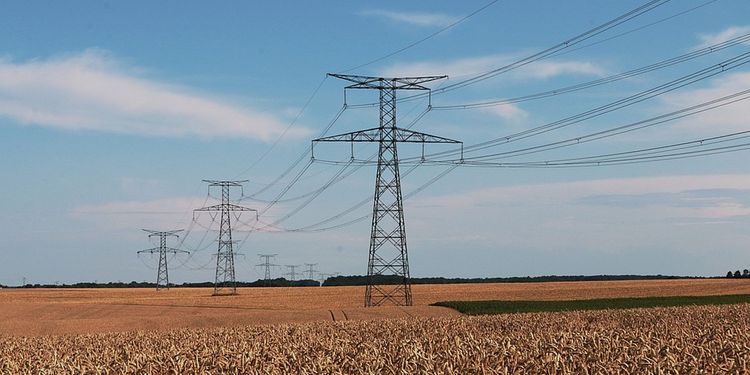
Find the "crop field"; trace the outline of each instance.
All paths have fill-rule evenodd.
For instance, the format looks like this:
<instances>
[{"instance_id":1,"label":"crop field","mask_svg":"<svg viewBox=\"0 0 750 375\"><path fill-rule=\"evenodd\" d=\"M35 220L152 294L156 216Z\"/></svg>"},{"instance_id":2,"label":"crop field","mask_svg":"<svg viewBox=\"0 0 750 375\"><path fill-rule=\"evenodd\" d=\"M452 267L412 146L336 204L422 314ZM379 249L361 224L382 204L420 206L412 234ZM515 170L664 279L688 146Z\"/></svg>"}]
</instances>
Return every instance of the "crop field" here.
<instances>
[{"instance_id":1,"label":"crop field","mask_svg":"<svg viewBox=\"0 0 750 375\"><path fill-rule=\"evenodd\" d=\"M393 307L363 308L363 287L253 288L239 289L239 296L211 297L211 289L190 289L174 288L168 291L157 291L149 289L0 289L0 335L31 336L147 330L166 330L186 328L236 327L249 325L327 321L363 320L407 317L448 317L460 314L449 308L428 305L441 301L514 300L577 300L598 298L750 294L750 279L709 279L705 280L672 280L477 284L415 285L413 291L415 307Z\"/></svg>"},{"instance_id":2,"label":"crop field","mask_svg":"<svg viewBox=\"0 0 750 375\"><path fill-rule=\"evenodd\" d=\"M208 374L437 374L574 373L631 374L750 373L750 304L679 307L643 309L425 318L403 318L380 321L318 322L236 327L109 333L71 336L21 337L0 337L0 373L71 374L92 373L143 374L197 373Z\"/></svg>"}]
</instances>

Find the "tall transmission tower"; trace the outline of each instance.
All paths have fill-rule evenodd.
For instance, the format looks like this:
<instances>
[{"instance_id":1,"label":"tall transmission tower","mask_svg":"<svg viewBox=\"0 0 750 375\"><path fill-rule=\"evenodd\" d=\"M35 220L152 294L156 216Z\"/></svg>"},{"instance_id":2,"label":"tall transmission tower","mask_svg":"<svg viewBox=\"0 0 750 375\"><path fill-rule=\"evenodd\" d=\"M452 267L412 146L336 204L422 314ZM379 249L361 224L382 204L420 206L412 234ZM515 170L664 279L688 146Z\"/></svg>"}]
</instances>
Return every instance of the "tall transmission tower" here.
<instances>
[{"instance_id":1,"label":"tall transmission tower","mask_svg":"<svg viewBox=\"0 0 750 375\"><path fill-rule=\"evenodd\" d=\"M286 266L289 270L290 271L284 274L285 275L289 275L290 277L289 281L296 281L296 278L298 274L296 271L296 268L301 266L297 265L286 265Z\"/></svg>"},{"instance_id":2,"label":"tall transmission tower","mask_svg":"<svg viewBox=\"0 0 750 375\"><path fill-rule=\"evenodd\" d=\"M275 258L276 254L258 254L261 259L262 259L262 263L255 265L259 267L264 267L264 279L266 286L270 286L271 276L271 268L279 266L279 265L271 263L271 259Z\"/></svg>"},{"instance_id":3,"label":"tall transmission tower","mask_svg":"<svg viewBox=\"0 0 750 375\"><path fill-rule=\"evenodd\" d=\"M308 267L306 271L308 281L309 280L314 280L314 274L318 272L318 270L315 270L314 267L315 265L316 267L317 263L305 263L305 267L306 265Z\"/></svg>"},{"instance_id":4,"label":"tall transmission tower","mask_svg":"<svg viewBox=\"0 0 750 375\"><path fill-rule=\"evenodd\" d=\"M365 306L377 306L387 302L399 305L412 305L412 300L405 226L397 146L398 142L417 143L443 143L460 144L463 150L463 143L459 141L396 127L396 91L401 90L430 90L424 83L446 78L448 76L435 76L388 78L351 75L330 74L328 75L351 82L345 89L370 89L379 91L379 127L314 139L313 146L318 142L350 142L352 146L356 142L377 142L379 146L367 274L367 283L365 293ZM394 276L399 280L397 285L384 285L384 276Z\"/></svg>"},{"instance_id":5,"label":"tall transmission tower","mask_svg":"<svg viewBox=\"0 0 750 375\"><path fill-rule=\"evenodd\" d=\"M147 253L153 254L158 253L159 255L159 264L157 273L156 290L169 289L169 283L167 257L167 253L177 254L178 253L184 253L189 254L188 251L172 248L167 246L167 237L179 237L178 233L183 230L159 231L144 229L142 230L149 233L148 238L159 237L159 246L153 248L142 250L137 252L138 254Z\"/></svg>"},{"instance_id":6,"label":"tall transmission tower","mask_svg":"<svg viewBox=\"0 0 750 375\"><path fill-rule=\"evenodd\" d=\"M230 203L230 188L235 187L242 189L242 184L248 180L235 181L219 180L203 180L210 187L221 187L222 195L220 204L205 207L193 210L196 212L217 212L221 214L218 242L218 250L216 254L217 259L215 280L213 296L226 295L237 295L236 286L233 245L237 242L232 239L232 227L231 214L234 212L255 211L257 220L257 210Z\"/></svg>"}]
</instances>

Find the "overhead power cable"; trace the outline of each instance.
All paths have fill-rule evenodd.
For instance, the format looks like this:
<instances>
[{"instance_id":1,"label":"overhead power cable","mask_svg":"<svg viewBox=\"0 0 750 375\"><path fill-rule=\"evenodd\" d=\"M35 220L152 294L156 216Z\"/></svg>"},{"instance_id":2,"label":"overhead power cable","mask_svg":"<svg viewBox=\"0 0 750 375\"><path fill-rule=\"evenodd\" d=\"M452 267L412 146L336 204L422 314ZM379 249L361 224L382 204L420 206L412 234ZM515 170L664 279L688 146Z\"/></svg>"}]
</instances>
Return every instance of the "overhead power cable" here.
<instances>
[{"instance_id":1,"label":"overhead power cable","mask_svg":"<svg viewBox=\"0 0 750 375\"><path fill-rule=\"evenodd\" d=\"M457 104L438 106L431 107L436 110L456 110L482 108L493 106L511 104L550 97L586 89L610 83L644 74L688 61L735 46L743 44L750 41L750 32L731 39L678 56L667 59L648 65L617 74L590 81L555 89L516 97L471 103Z\"/></svg>"},{"instance_id":2,"label":"overhead power cable","mask_svg":"<svg viewBox=\"0 0 750 375\"><path fill-rule=\"evenodd\" d=\"M750 51L739 55L660 85L648 89L635 94L586 111L549 123L519 132L463 147L463 155L480 150L517 141L576 124L647 100L712 77L743 65L750 62ZM456 156L461 154L462 150L458 149L433 153L427 156L431 158L441 156Z\"/></svg>"},{"instance_id":3,"label":"overhead power cable","mask_svg":"<svg viewBox=\"0 0 750 375\"><path fill-rule=\"evenodd\" d=\"M652 0L638 7L616 17L606 22L553 46L536 53L503 66L472 76L474 77L468 78L432 91L431 95L436 95L448 92L492 78L496 76L532 63L545 58L565 49L569 48L589 39L665 4L671 0ZM401 101L411 100L425 96L429 94L416 94L401 99Z\"/></svg>"},{"instance_id":4,"label":"overhead power cable","mask_svg":"<svg viewBox=\"0 0 750 375\"><path fill-rule=\"evenodd\" d=\"M709 138L644 149L630 151L614 154L608 154L566 159L557 159L532 162L502 163L468 161L461 164L470 167L531 168L553 168L576 167L585 167L630 164L661 161L681 159L713 155L748 150L750 149L750 141L733 145L713 147L705 149L686 151L681 151L682 148L690 148L748 138L748 131L736 133Z\"/></svg>"},{"instance_id":5,"label":"overhead power cable","mask_svg":"<svg viewBox=\"0 0 750 375\"><path fill-rule=\"evenodd\" d=\"M667 123L706 112L742 101L750 99L750 89L742 91L674 111L647 119L623 125L608 129L545 144L532 146L508 151L465 158L463 160L495 160L526 155L574 145L579 145L585 143L610 137Z\"/></svg>"},{"instance_id":6,"label":"overhead power cable","mask_svg":"<svg viewBox=\"0 0 750 375\"><path fill-rule=\"evenodd\" d=\"M348 214L354 211L358 208L372 201L372 195L364 200L345 210L340 213L316 223L297 228L288 229L270 226L264 229L272 228L276 230L271 231L271 233L282 232L310 233L323 232L338 229L352 225L372 217L372 213L368 213L343 223L325 227L320 227L320 225L327 224ZM444 177L460 165L449 165L447 169L432 178L414 190L403 196L404 201L412 197L421 192ZM403 175L405 176L416 168L419 164L415 164Z\"/></svg>"},{"instance_id":7,"label":"overhead power cable","mask_svg":"<svg viewBox=\"0 0 750 375\"><path fill-rule=\"evenodd\" d=\"M263 193L272 187L277 185L283 179L288 175L304 160L308 157L311 151L311 147L309 145L290 166L270 183L252 194L244 195L243 198L253 198ZM344 104L324 129L321 131L320 136L324 136L340 118L347 108Z\"/></svg>"},{"instance_id":8,"label":"overhead power cable","mask_svg":"<svg viewBox=\"0 0 750 375\"><path fill-rule=\"evenodd\" d=\"M263 160L278 144L284 137L293 126L294 126L316 96L323 85L328 78L327 73L325 76L316 87L313 92L308 98L303 106L292 120L287 126L274 141L264 152L264 153L249 166L244 170L238 174L236 178L243 175L251 170Z\"/></svg>"},{"instance_id":9,"label":"overhead power cable","mask_svg":"<svg viewBox=\"0 0 750 375\"><path fill-rule=\"evenodd\" d=\"M378 58L371 60L367 62L341 71L343 73L344 73L359 69L373 64L382 61L416 46L456 26L488 8L498 2L500 0L493 0L481 7L458 20L430 34L423 38L408 44L407 45Z\"/></svg>"}]
</instances>

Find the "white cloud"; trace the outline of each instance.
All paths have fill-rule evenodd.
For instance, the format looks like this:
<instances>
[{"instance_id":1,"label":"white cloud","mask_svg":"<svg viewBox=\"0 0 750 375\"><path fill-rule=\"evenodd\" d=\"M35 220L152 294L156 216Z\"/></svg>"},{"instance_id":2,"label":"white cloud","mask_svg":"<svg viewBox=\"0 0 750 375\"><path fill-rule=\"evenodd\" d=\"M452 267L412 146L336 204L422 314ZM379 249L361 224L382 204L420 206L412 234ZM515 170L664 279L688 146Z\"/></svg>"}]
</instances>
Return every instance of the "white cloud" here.
<instances>
[{"instance_id":1,"label":"white cloud","mask_svg":"<svg viewBox=\"0 0 750 375\"><path fill-rule=\"evenodd\" d=\"M412 247L417 250L425 239L461 249L484 249L507 258L519 257L504 272L574 273L579 272L611 272L711 274L723 270L735 249L746 248L747 238L742 230L750 216L750 174L724 175L671 176L592 180L496 187L405 201ZM682 265L644 263L655 257L666 258L689 255ZM523 264L547 258L534 271ZM596 203L603 196L616 205ZM651 200L645 204L631 204L635 199ZM487 255L477 266L494 259ZM640 196L655 194L659 200ZM706 197L698 203L695 198Z\"/></svg>"},{"instance_id":2,"label":"white cloud","mask_svg":"<svg viewBox=\"0 0 750 375\"><path fill-rule=\"evenodd\" d=\"M750 100L745 100L734 103L677 121L674 126L682 130L703 134L716 135L739 131L750 130L750 124L747 117L750 112ZM663 104L661 112L666 112L695 105L746 90L750 87L750 72L738 72L712 80L707 87L672 93L664 95L661 100Z\"/></svg>"},{"instance_id":3,"label":"white cloud","mask_svg":"<svg viewBox=\"0 0 750 375\"><path fill-rule=\"evenodd\" d=\"M426 27L445 27L455 23L458 19L454 17L443 14L433 13L401 12L399 12L384 10L367 10L359 13L360 15L367 16L372 16L387 19L391 21Z\"/></svg>"},{"instance_id":4,"label":"white cloud","mask_svg":"<svg viewBox=\"0 0 750 375\"><path fill-rule=\"evenodd\" d=\"M190 212L194 207L196 202L203 200L199 198L169 198L146 201L132 201L110 202L97 205L86 205L76 208L72 213L81 215L92 214L180 214L186 212Z\"/></svg>"},{"instance_id":5,"label":"white cloud","mask_svg":"<svg viewBox=\"0 0 750 375\"><path fill-rule=\"evenodd\" d=\"M190 225L190 221L195 217L196 221L196 230L201 231L211 224L214 219L219 220L216 213L202 212L192 212L196 209L221 203L214 198L198 197L175 197L162 199L117 201L88 205L84 205L77 207L70 212L70 217L79 220L86 221L103 230L119 231L143 228L149 228L161 230L185 228ZM251 227L257 228L263 227L263 223L257 225L254 212L237 212L241 219L231 218L235 223L235 229L245 231ZM264 213L263 222L268 222L288 208L278 205ZM259 209L263 206L249 199L238 204L248 207ZM211 229L216 229L217 222Z\"/></svg>"},{"instance_id":6,"label":"white cloud","mask_svg":"<svg viewBox=\"0 0 750 375\"><path fill-rule=\"evenodd\" d=\"M458 199L456 203L463 205L489 201L504 200L515 200L520 196L537 197L548 197L553 200L567 199L594 194L633 194L656 193L673 193L688 190L711 189L747 189L750 185L750 175L699 175L647 177L588 180L502 187L483 189L456 195L419 199L420 203L426 200L441 200L446 199L445 203Z\"/></svg>"},{"instance_id":7,"label":"white cloud","mask_svg":"<svg viewBox=\"0 0 750 375\"><path fill-rule=\"evenodd\" d=\"M745 34L750 33L750 26L733 26L725 29L719 32L715 33L699 34L698 37L701 42L696 48L697 49L708 47Z\"/></svg>"},{"instance_id":8,"label":"white cloud","mask_svg":"<svg viewBox=\"0 0 750 375\"><path fill-rule=\"evenodd\" d=\"M380 75L391 77L429 75L439 75L446 74L453 79L459 79L489 71L509 64L521 58L523 54L506 55L502 54L458 59L446 61L427 61L411 63L399 63L386 68ZM581 61L571 61L541 60L511 71L510 76L516 79L546 79L565 74L572 74L602 76L606 74L604 69L591 62Z\"/></svg>"},{"instance_id":9,"label":"white cloud","mask_svg":"<svg viewBox=\"0 0 750 375\"><path fill-rule=\"evenodd\" d=\"M65 57L19 62L0 60L0 115L23 123L68 130L89 130L139 135L180 137L184 136L215 137L243 137L269 141L281 134L286 126L273 113L237 105L182 87L141 77L137 69L126 67L106 52L98 50L88 50L80 54ZM306 129L292 128L287 136L300 137L309 134Z\"/></svg>"},{"instance_id":10,"label":"white cloud","mask_svg":"<svg viewBox=\"0 0 750 375\"><path fill-rule=\"evenodd\" d=\"M482 108L482 111L499 117L514 123L519 123L525 120L529 117L529 113L518 106L514 104L505 104L501 105L486 107Z\"/></svg>"}]
</instances>

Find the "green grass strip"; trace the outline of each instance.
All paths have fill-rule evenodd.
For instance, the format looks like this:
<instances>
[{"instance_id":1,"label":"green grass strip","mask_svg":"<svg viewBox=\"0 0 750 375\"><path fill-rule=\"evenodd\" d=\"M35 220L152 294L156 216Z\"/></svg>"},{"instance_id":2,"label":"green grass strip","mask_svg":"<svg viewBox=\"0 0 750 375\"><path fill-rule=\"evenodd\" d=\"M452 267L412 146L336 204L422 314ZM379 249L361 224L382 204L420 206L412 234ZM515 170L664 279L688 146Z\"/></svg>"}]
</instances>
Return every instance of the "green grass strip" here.
<instances>
[{"instance_id":1,"label":"green grass strip","mask_svg":"<svg viewBox=\"0 0 750 375\"><path fill-rule=\"evenodd\" d=\"M437 302L432 305L452 308L468 315L489 315L528 312L549 312L583 310L621 309L697 305L718 305L727 304L750 303L750 294L741 294L739 295L689 296L622 298L593 299L585 300L545 301L453 301Z\"/></svg>"}]
</instances>

